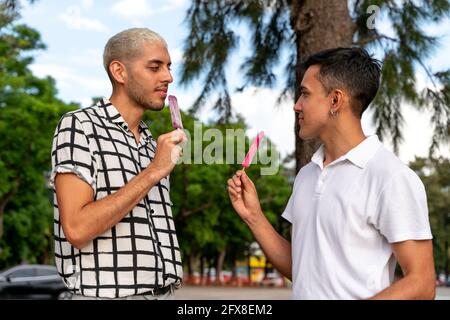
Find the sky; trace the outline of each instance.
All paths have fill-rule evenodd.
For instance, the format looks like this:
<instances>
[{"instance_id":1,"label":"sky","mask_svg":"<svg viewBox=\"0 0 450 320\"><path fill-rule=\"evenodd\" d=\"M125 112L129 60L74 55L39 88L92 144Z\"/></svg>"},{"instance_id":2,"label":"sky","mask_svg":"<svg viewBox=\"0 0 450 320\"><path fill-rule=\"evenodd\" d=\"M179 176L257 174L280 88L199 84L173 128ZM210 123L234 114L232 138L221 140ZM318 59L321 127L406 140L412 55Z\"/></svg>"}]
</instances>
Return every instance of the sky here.
<instances>
[{"instance_id":1,"label":"sky","mask_svg":"<svg viewBox=\"0 0 450 320\"><path fill-rule=\"evenodd\" d=\"M58 97L67 102L79 102L83 108L89 106L93 97L102 96L110 97L111 85L103 68L102 55L104 46L109 38L122 30L133 27L147 27L159 33L167 41L171 58L174 82L169 88L169 94L177 95L180 108L187 111L203 88L200 80L187 87L180 86L176 81L180 76L182 60L183 44L188 33L188 27L184 20L190 1L185 0L38 0L33 4L22 1L21 22L38 30L48 49L36 52L31 69L38 76L43 77L49 75L56 79ZM249 126L248 135L253 138L262 129L276 145L282 157L294 151L294 123L293 102L289 100L277 105L276 101L281 90L282 80L272 89L249 87L243 92L231 94L234 111L242 115ZM400 146L399 158L406 163L414 159L414 156L427 156L432 134L429 120L430 114L416 111L406 105L400 107L405 110L404 143ZM450 60L447 55L450 51L450 22L447 20L439 25L430 25L425 28L431 34L440 36L442 45L428 61L433 71L450 69ZM245 29L240 28L241 36L239 48L232 56L227 66L231 87L241 85L238 67L248 52L248 40ZM375 129L371 122L370 112L366 112L362 120L365 135L375 134ZM199 114L199 118L204 122L214 117L206 106ZM417 86L422 87L430 84L425 75L419 72L417 76ZM450 157L450 150L439 150L445 157ZM381 24L383 31L389 33L389 26ZM392 146L386 141L386 146L392 151Z\"/></svg>"}]
</instances>

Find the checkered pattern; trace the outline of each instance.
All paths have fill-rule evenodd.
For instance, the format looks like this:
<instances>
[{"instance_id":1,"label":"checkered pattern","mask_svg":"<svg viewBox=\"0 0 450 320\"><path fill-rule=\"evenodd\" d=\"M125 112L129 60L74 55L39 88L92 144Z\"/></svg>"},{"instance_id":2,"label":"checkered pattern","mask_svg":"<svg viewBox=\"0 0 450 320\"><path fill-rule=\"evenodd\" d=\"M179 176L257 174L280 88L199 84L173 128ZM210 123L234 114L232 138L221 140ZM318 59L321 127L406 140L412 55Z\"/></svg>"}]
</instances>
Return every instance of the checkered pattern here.
<instances>
[{"instance_id":1,"label":"checkered pattern","mask_svg":"<svg viewBox=\"0 0 450 320\"><path fill-rule=\"evenodd\" d=\"M171 209L172 205L169 194L169 177L162 179L118 224L92 241L79 251L67 241L60 222L56 195L54 191L54 220L55 254L56 265L68 288L76 293L87 296L117 298L147 292L156 287L164 287L172 284L179 287L182 277L182 268L180 252ZM140 123L139 129L141 138L138 145L126 123L117 110L107 99L103 99L95 106L64 114L56 129L52 149L52 172L50 182L54 187L54 179L57 173L73 173L90 185L94 191L94 200L99 200L117 191L149 165L155 155L156 143L144 122Z\"/></svg>"}]
</instances>

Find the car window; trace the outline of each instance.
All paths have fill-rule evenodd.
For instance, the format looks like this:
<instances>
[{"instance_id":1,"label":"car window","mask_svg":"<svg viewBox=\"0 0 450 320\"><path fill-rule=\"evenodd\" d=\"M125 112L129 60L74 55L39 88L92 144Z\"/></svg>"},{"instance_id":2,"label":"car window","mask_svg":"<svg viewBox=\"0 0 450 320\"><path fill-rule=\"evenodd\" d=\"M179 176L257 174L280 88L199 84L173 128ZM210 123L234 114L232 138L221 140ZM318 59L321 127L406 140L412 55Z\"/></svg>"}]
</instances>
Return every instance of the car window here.
<instances>
[{"instance_id":1,"label":"car window","mask_svg":"<svg viewBox=\"0 0 450 320\"><path fill-rule=\"evenodd\" d=\"M8 274L8 277L12 278L25 277L30 277L34 276L34 272L33 268L21 268L19 269L14 271Z\"/></svg>"},{"instance_id":2,"label":"car window","mask_svg":"<svg viewBox=\"0 0 450 320\"><path fill-rule=\"evenodd\" d=\"M48 268L36 268L36 276L51 276L58 275L57 271L56 269Z\"/></svg>"}]
</instances>

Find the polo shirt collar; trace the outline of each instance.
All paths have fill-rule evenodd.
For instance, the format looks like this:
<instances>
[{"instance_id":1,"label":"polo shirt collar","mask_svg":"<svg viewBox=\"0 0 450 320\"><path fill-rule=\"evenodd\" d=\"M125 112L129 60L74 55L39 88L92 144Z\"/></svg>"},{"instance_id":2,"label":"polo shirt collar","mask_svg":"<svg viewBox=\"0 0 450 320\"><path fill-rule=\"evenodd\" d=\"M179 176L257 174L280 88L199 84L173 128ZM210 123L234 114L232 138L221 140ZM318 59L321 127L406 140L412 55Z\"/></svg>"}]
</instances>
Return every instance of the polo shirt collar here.
<instances>
[{"instance_id":1,"label":"polo shirt collar","mask_svg":"<svg viewBox=\"0 0 450 320\"><path fill-rule=\"evenodd\" d=\"M381 145L381 144L376 134L368 137L358 145L349 151L345 156L346 160L347 159L356 165L361 168L365 168L370 159L374 156L376 152Z\"/></svg>"},{"instance_id":2,"label":"polo shirt collar","mask_svg":"<svg viewBox=\"0 0 450 320\"><path fill-rule=\"evenodd\" d=\"M325 157L324 150L324 145L322 144L319 148L313 155L311 161L316 164L322 169L323 169L323 162Z\"/></svg>"},{"instance_id":3,"label":"polo shirt collar","mask_svg":"<svg viewBox=\"0 0 450 320\"><path fill-rule=\"evenodd\" d=\"M363 169L369 161L375 154L381 144L376 134L368 137L355 147L342 156L338 159L332 162L335 163L345 160L348 160L357 166ZM323 162L325 155L325 151L323 143L312 157L311 161L316 164L323 170Z\"/></svg>"}]
</instances>

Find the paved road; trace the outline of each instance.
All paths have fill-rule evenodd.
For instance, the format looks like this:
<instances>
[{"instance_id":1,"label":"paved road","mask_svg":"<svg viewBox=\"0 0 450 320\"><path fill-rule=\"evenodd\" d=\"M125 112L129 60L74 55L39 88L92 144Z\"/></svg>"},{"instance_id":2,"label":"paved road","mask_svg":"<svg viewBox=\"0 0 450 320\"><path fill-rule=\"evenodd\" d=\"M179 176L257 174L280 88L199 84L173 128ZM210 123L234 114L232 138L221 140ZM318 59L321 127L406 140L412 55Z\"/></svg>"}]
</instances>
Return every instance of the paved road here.
<instances>
[{"instance_id":1,"label":"paved road","mask_svg":"<svg viewBox=\"0 0 450 320\"><path fill-rule=\"evenodd\" d=\"M291 289L287 288L251 288L243 287L245 288L222 287L207 287L185 286L176 291L176 299L181 300L287 300L291 299ZM450 300L450 288L444 288L437 288L437 295L436 299L441 300Z\"/></svg>"}]
</instances>

